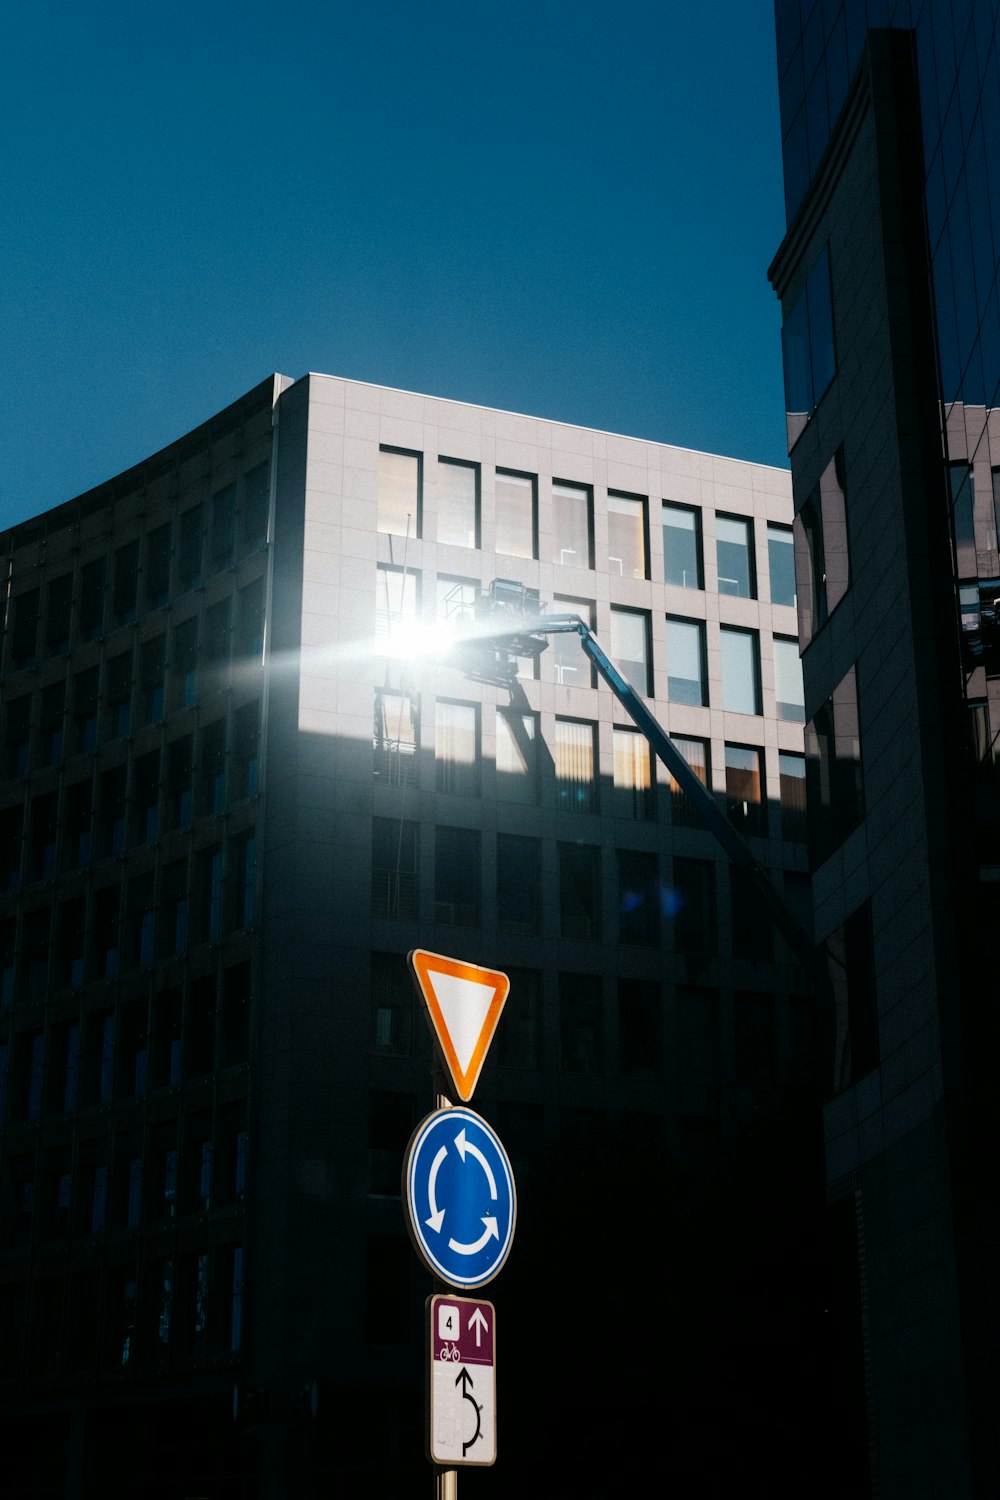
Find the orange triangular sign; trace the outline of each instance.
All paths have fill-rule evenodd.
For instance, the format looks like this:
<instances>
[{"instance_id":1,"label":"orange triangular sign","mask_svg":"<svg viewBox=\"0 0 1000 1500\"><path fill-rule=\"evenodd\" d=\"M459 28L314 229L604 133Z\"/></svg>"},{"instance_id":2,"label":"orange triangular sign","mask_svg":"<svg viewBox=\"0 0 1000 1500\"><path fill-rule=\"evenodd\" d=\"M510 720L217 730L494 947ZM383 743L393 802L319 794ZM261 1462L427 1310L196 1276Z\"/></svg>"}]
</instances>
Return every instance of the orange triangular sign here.
<instances>
[{"instance_id":1,"label":"orange triangular sign","mask_svg":"<svg viewBox=\"0 0 1000 1500\"><path fill-rule=\"evenodd\" d=\"M464 1103L471 1100L509 990L509 977L504 973L417 948L409 953L408 960L457 1094Z\"/></svg>"}]
</instances>

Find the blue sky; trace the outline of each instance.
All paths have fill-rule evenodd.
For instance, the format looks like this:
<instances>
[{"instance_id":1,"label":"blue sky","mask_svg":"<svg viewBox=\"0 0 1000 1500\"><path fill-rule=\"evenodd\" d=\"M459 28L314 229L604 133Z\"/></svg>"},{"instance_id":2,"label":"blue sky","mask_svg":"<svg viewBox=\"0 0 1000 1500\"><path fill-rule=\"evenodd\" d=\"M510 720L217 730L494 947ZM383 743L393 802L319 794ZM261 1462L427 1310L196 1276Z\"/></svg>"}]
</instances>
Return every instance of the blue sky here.
<instances>
[{"instance_id":1,"label":"blue sky","mask_svg":"<svg viewBox=\"0 0 1000 1500\"><path fill-rule=\"evenodd\" d=\"M0 330L8 381L0 422L0 527L21 520L111 477L211 415L275 369L295 377L311 369L784 465L778 308L765 273L783 231L772 9L767 0L598 4L595 0L364 0L285 0L280 7L257 0L35 0L7 12L0 80L3 133Z\"/></svg>"}]
</instances>

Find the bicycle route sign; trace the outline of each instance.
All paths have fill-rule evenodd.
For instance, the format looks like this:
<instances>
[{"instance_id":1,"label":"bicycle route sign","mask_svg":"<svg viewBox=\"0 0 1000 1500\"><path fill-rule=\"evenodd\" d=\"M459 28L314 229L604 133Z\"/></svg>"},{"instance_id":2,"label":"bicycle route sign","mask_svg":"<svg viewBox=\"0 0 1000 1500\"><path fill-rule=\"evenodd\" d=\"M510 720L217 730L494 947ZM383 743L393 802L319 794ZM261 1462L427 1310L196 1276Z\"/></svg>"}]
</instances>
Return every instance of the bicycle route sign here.
<instances>
[{"instance_id":1,"label":"bicycle route sign","mask_svg":"<svg viewBox=\"0 0 1000 1500\"><path fill-rule=\"evenodd\" d=\"M461 1465L491 1465L496 1459L496 1310L491 1302L449 1295L436 1295L428 1299L430 1367L427 1446L429 1461L447 1467Z\"/></svg>"},{"instance_id":2,"label":"bicycle route sign","mask_svg":"<svg viewBox=\"0 0 1000 1500\"><path fill-rule=\"evenodd\" d=\"M512 1245L516 1215L516 1194L510 1161L498 1136L484 1119L465 1105L436 1110L417 1125L406 1151L403 1180L409 1231L416 1251L431 1272L452 1287L474 1290L492 1280L502 1268Z\"/></svg>"}]
</instances>

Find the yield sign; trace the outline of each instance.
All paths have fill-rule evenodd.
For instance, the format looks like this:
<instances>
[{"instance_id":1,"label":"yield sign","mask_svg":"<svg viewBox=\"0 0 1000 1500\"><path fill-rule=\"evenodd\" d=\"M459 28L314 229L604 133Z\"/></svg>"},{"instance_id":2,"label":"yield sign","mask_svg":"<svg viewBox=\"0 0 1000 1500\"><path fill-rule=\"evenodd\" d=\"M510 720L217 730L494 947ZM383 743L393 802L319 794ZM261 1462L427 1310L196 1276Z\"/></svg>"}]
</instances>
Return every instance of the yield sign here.
<instances>
[{"instance_id":1,"label":"yield sign","mask_svg":"<svg viewBox=\"0 0 1000 1500\"><path fill-rule=\"evenodd\" d=\"M408 960L457 1094L465 1103L471 1099L509 990L509 980L507 974L417 948L409 953Z\"/></svg>"}]
</instances>

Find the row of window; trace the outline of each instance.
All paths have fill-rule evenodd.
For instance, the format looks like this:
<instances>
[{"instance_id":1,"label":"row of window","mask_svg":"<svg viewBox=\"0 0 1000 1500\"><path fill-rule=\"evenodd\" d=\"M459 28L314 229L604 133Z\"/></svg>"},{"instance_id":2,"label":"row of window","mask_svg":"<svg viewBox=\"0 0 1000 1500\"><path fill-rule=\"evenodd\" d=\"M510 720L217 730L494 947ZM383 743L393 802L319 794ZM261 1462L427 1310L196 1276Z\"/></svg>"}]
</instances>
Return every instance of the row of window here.
<instances>
[{"instance_id":1,"label":"row of window","mask_svg":"<svg viewBox=\"0 0 1000 1500\"><path fill-rule=\"evenodd\" d=\"M494 481L495 550L507 556L595 568L594 496L591 486L553 481L546 549L540 549L538 476L497 469ZM434 482L437 516L436 541L476 549L481 545L481 465L442 457L436 460ZM418 453L383 447L379 453L378 528L383 533L420 538L423 534L424 458ZM643 579L650 577L647 497L610 491L607 502L607 557L601 561L613 575ZM661 511L664 581L684 588L705 588L701 508L663 501ZM719 513L715 518L718 591L749 598L758 596L753 519ZM771 601L787 605L795 605L795 584L790 527L767 524L767 537Z\"/></svg>"},{"instance_id":2,"label":"row of window","mask_svg":"<svg viewBox=\"0 0 1000 1500\"><path fill-rule=\"evenodd\" d=\"M174 626L168 654L166 633L130 648L66 679L61 678L37 692L22 694L7 701L4 719L4 750L7 776L20 778L39 766L59 764L66 756L91 752L101 743L128 737L134 730L162 722L168 713L192 707L211 692L228 688L231 653L238 661L260 661L263 647L264 585L260 578L238 594L238 626L233 639L230 629L231 600L226 597L204 613Z\"/></svg>"},{"instance_id":3,"label":"row of window","mask_svg":"<svg viewBox=\"0 0 1000 1500\"><path fill-rule=\"evenodd\" d=\"M51 993L112 979L131 970L148 968L161 961L184 956L193 945L221 940L224 935L254 925L257 849L255 832L251 829L159 867L59 903L20 913L20 932L15 916L0 920L0 1008L19 998L30 1003L43 1003Z\"/></svg>"},{"instance_id":4,"label":"row of window","mask_svg":"<svg viewBox=\"0 0 1000 1500\"><path fill-rule=\"evenodd\" d=\"M245 1255L241 1244L227 1244L187 1251L172 1256L73 1272L67 1276L37 1276L29 1283L0 1284L0 1378L51 1379L100 1369L112 1373L210 1358L227 1359L240 1350L243 1340L245 1285Z\"/></svg>"},{"instance_id":5,"label":"row of window","mask_svg":"<svg viewBox=\"0 0 1000 1500\"><path fill-rule=\"evenodd\" d=\"M721 706L726 710L760 716L763 710L759 631L667 615L665 624L668 701L701 706L709 705L708 634L717 630L721 660ZM381 563L377 568L376 646L386 654L407 655L419 614L421 574ZM652 620L649 611L612 606L610 610L610 653L629 683L644 696L653 696ZM804 722L804 699L798 643L794 637L773 636L774 684L777 717L796 723ZM546 675L562 685L594 685L593 671L573 633L554 634L543 657ZM458 625L473 608L480 591L474 581L437 577L437 617ZM594 602L558 595L554 599L554 611L575 613L594 626ZM521 660L518 675L530 678L536 674L538 657Z\"/></svg>"},{"instance_id":6,"label":"row of window","mask_svg":"<svg viewBox=\"0 0 1000 1500\"><path fill-rule=\"evenodd\" d=\"M773 957L772 924L761 898L742 870L707 861L673 856L670 877L664 880L658 853L617 849L614 930L605 935L625 945L660 947L663 923L670 923L677 951L700 957L717 956L720 942L716 885L720 868L729 869L730 952L734 957L767 961ZM556 925L555 935L568 940L600 941L607 923L602 876L603 848L580 842L559 842L556 853L557 900L550 917L543 895L543 840L527 836L497 833L495 904L497 930L514 934L537 934ZM434 831L433 920L437 923L471 928L483 926L481 866L483 838L479 831L438 825ZM414 921L421 917L418 823L407 820L377 818L373 821L372 912L375 917Z\"/></svg>"},{"instance_id":7,"label":"row of window","mask_svg":"<svg viewBox=\"0 0 1000 1500\"><path fill-rule=\"evenodd\" d=\"M162 990L151 999L147 995L122 1002L117 1009L96 1010L0 1040L0 1124L43 1119L111 1103L116 1099L133 1099L221 1069L244 1066L249 1056L250 971L247 962L226 967L220 980L212 973Z\"/></svg>"},{"instance_id":8,"label":"row of window","mask_svg":"<svg viewBox=\"0 0 1000 1500\"><path fill-rule=\"evenodd\" d=\"M167 606L171 599L203 584L206 579L233 564L238 556L255 551L266 543L269 482L269 465L263 464L213 496L210 504L199 503L182 512L176 521L167 520L145 535L116 549L109 560L103 556L49 580L45 585L14 594L6 632L6 669L32 666L39 658L68 653L72 643L100 638L106 629L134 623L141 614Z\"/></svg>"},{"instance_id":9,"label":"row of window","mask_svg":"<svg viewBox=\"0 0 1000 1500\"><path fill-rule=\"evenodd\" d=\"M498 801L537 803L543 776L550 775L556 806L594 814L599 809L598 723L556 716L550 748L539 733L539 715L505 707L486 711L494 716L496 779L492 791ZM437 699L434 705L434 785L439 793L478 797L483 791L482 705ZM372 768L376 780L388 785L417 786L419 779L420 726L418 701L408 695L380 690L376 694ZM638 731L616 727L611 730L613 767L610 810L618 817L647 821L657 816L656 786L649 743ZM724 747L725 804L733 821L746 833L767 836L768 820L762 748L727 743ZM779 752L780 837L800 841L805 837L805 760L801 754ZM705 786L712 786L709 743L702 739L674 735L672 740ZM700 826L700 820L687 797L670 777L672 821L689 826Z\"/></svg>"},{"instance_id":10,"label":"row of window","mask_svg":"<svg viewBox=\"0 0 1000 1500\"><path fill-rule=\"evenodd\" d=\"M24 882L52 879L59 871L84 870L95 861L121 856L126 849L191 826L196 818L211 816L257 793L259 706L256 700L235 711L228 725L224 717L121 765L42 794L0 811L0 891L14 890Z\"/></svg>"}]
</instances>

